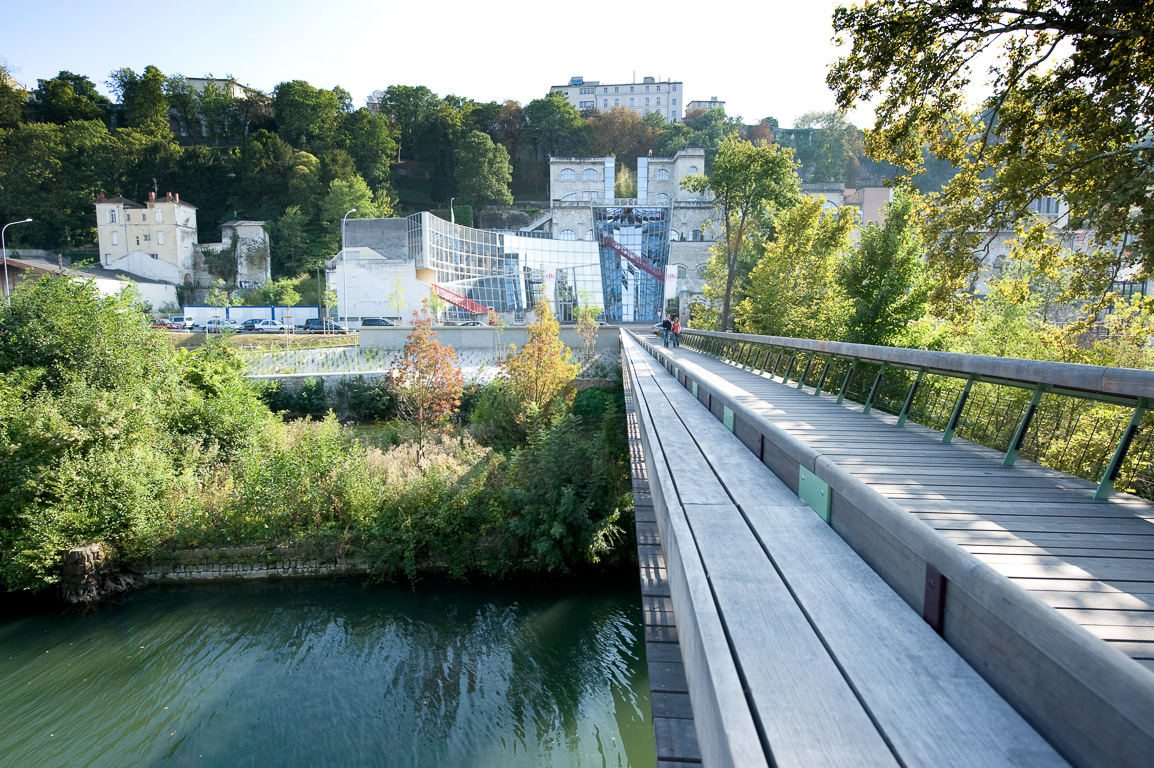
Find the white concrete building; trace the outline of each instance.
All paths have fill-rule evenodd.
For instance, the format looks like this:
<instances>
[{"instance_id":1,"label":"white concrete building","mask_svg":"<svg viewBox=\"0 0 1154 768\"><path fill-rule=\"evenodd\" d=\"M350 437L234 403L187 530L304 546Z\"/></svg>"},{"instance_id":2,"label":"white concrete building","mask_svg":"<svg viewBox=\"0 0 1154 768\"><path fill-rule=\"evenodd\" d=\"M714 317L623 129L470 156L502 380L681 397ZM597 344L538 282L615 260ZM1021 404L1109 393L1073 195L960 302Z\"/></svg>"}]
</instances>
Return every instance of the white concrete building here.
<instances>
[{"instance_id":1,"label":"white concrete building","mask_svg":"<svg viewBox=\"0 0 1154 768\"><path fill-rule=\"evenodd\" d=\"M710 100L694 100L687 103L685 107L686 114L698 110L707 111L711 109L718 108L724 109L726 101L720 100L715 96L711 96Z\"/></svg>"},{"instance_id":2,"label":"white concrete building","mask_svg":"<svg viewBox=\"0 0 1154 768\"><path fill-rule=\"evenodd\" d=\"M608 111L615 107L630 109L643 117L652 112L660 113L666 122L680 122L684 113L684 83L680 81L662 80L648 76L642 78L642 83L602 83L598 81L586 81L580 76L571 77L568 84L551 86L550 90L561 93L579 111L594 109Z\"/></svg>"},{"instance_id":3,"label":"white concrete building","mask_svg":"<svg viewBox=\"0 0 1154 768\"><path fill-rule=\"evenodd\" d=\"M156 281L197 286L210 286L217 278L206 265L206 256L230 251L235 259L235 269L229 271L235 285L247 289L255 288L270 278L269 242L261 221L231 221L222 226L222 242L199 244L197 233L196 207L180 200L179 194L169 193L160 200L151 192L146 203L140 204L122 197L98 200L95 205L101 267Z\"/></svg>"}]
</instances>

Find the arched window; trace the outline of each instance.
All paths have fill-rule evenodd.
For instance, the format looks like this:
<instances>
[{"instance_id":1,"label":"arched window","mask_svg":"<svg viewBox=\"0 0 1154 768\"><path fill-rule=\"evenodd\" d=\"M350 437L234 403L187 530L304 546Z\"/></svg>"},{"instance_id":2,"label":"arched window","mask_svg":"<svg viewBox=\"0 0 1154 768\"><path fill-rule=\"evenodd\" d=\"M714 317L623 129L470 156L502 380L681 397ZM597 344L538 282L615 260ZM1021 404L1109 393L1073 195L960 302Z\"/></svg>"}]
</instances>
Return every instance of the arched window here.
<instances>
[{"instance_id":1,"label":"arched window","mask_svg":"<svg viewBox=\"0 0 1154 768\"><path fill-rule=\"evenodd\" d=\"M677 279L682 280L687 279L687 270L686 266L682 265L677 265Z\"/></svg>"},{"instance_id":2,"label":"arched window","mask_svg":"<svg viewBox=\"0 0 1154 768\"><path fill-rule=\"evenodd\" d=\"M699 173L699 169L695 166L690 166L688 169L687 173L690 175Z\"/></svg>"},{"instance_id":3,"label":"arched window","mask_svg":"<svg viewBox=\"0 0 1154 768\"><path fill-rule=\"evenodd\" d=\"M574 169L569 168L565 168L560 171L560 179L564 181L569 180L575 180L575 173Z\"/></svg>"},{"instance_id":4,"label":"arched window","mask_svg":"<svg viewBox=\"0 0 1154 768\"><path fill-rule=\"evenodd\" d=\"M680 241L680 234L675 230L671 230L670 237L671 241Z\"/></svg>"},{"instance_id":5,"label":"arched window","mask_svg":"<svg viewBox=\"0 0 1154 768\"><path fill-rule=\"evenodd\" d=\"M695 272L698 278L704 278L706 273L707 265L705 264L700 264L695 268Z\"/></svg>"},{"instance_id":6,"label":"arched window","mask_svg":"<svg viewBox=\"0 0 1154 768\"><path fill-rule=\"evenodd\" d=\"M669 178L669 173L667 169L660 169L657 171L656 178L659 181L667 181Z\"/></svg>"},{"instance_id":7,"label":"arched window","mask_svg":"<svg viewBox=\"0 0 1154 768\"><path fill-rule=\"evenodd\" d=\"M592 229L586 231L585 237L585 241L593 241L594 237L594 234Z\"/></svg>"},{"instance_id":8,"label":"arched window","mask_svg":"<svg viewBox=\"0 0 1154 768\"><path fill-rule=\"evenodd\" d=\"M575 201L578 199L576 191L563 196L561 199L563 201Z\"/></svg>"},{"instance_id":9,"label":"arched window","mask_svg":"<svg viewBox=\"0 0 1154 768\"><path fill-rule=\"evenodd\" d=\"M598 178L598 174L597 170L593 169L585 169L583 172L583 180L588 181L596 181Z\"/></svg>"},{"instance_id":10,"label":"arched window","mask_svg":"<svg viewBox=\"0 0 1154 768\"><path fill-rule=\"evenodd\" d=\"M665 193L659 193L657 197L658 197L659 202L667 203L670 197Z\"/></svg>"},{"instance_id":11,"label":"arched window","mask_svg":"<svg viewBox=\"0 0 1154 768\"><path fill-rule=\"evenodd\" d=\"M576 241L576 236L574 231L569 229L565 229L560 232L558 239L565 241Z\"/></svg>"}]
</instances>

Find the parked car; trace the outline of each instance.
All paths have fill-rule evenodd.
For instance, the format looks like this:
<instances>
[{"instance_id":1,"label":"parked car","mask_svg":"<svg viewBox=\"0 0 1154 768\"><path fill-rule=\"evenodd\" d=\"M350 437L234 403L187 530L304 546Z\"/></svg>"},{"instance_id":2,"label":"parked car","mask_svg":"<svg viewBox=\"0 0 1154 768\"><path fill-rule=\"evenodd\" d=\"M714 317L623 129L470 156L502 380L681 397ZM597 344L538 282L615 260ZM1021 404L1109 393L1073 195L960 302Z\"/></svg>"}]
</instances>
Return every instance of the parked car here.
<instances>
[{"instance_id":1,"label":"parked car","mask_svg":"<svg viewBox=\"0 0 1154 768\"><path fill-rule=\"evenodd\" d=\"M471 320L459 323L459 326L468 327L482 327L487 324L475 320Z\"/></svg>"},{"instance_id":2,"label":"parked car","mask_svg":"<svg viewBox=\"0 0 1154 768\"><path fill-rule=\"evenodd\" d=\"M256 332L263 333L283 333L286 329L283 323L273 320L264 319L257 321L251 329Z\"/></svg>"},{"instance_id":3,"label":"parked car","mask_svg":"<svg viewBox=\"0 0 1154 768\"><path fill-rule=\"evenodd\" d=\"M219 333L228 330L237 331L239 327L235 321L228 319L213 318L208 320L205 325L205 333Z\"/></svg>"},{"instance_id":4,"label":"parked car","mask_svg":"<svg viewBox=\"0 0 1154 768\"><path fill-rule=\"evenodd\" d=\"M394 323L388 319L380 318L364 318L361 322L361 327L393 327Z\"/></svg>"},{"instance_id":5,"label":"parked car","mask_svg":"<svg viewBox=\"0 0 1154 768\"><path fill-rule=\"evenodd\" d=\"M173 316L166 319L167 326L172 329L185 329L192 328L195 323L194 318L190 316Z\"/></svg>"},{"instance_id":6,"label":"parked car","mask_svg":"<svg viewBox=\"0 0 1154 768\"><path fill-rule=\"evenodd\" d=\"M306 320L303 328L305 332L314 333L324 332L333 333L343 333L347 330L342 326L329 318L310 318Z\"/></svg>"},{"instance_id":7,"label":"parked car","mask_svg":"<svg viewBox=\"0 0 1154 768\"><path fill-rule=\"evenodd\" d=\"M165 329L169 328L168 320L161 318L155 318L152 322L151 327L155 329Z\"/></svg>"},{"instance_id":8,"label":"parked car","mask_svg":"<svg viewBox=\"0 0 1154 768\"><path fill-rule=\"evenodd\" d=\"M256 330L256 326L263 320L260 318L249 318L240 323L239 328L240 331L246 331L251 332Z\"/></svg>"}]
</instances>

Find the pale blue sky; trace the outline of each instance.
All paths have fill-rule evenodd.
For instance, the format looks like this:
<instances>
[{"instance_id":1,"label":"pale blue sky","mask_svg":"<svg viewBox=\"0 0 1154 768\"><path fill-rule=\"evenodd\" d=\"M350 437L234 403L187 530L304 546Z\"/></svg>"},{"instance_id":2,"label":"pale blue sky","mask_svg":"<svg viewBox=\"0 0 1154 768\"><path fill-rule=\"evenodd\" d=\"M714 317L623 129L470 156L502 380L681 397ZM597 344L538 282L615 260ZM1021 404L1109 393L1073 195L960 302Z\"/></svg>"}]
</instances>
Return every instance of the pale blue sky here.
<instances>
[{"instance_id":1,"label":"pale blue sky","mask_svg":"<svg viewBox=\"0 0 1154 768\"><path fill-rule=\"evenodd\" d=\"M343 86L360 107L372 90L394 84L425 85L441 95L454 93L481 101L514 99L524 104L575 75L604 82L629 82L647 75L684 81L686 100L718 98L727 101L727 112L753 122L771 114L787 127L804 111L833 109L833 97L824 84L826 68L839 55L831 42L831 15L839 0L766 1L568 2L368 2L357 0L255 2L207 0L191 3L100 4L85 0L0 0L0 54L18 81L32 86L64 69L85 75L102 87L110 72L124 66L140 72L148 64L190 77L232 75L245 84L270 92L278 82L302 78L317 87ZM849 115L862 128L873 118L867 110Z\"/></svg>"}]
</instances>

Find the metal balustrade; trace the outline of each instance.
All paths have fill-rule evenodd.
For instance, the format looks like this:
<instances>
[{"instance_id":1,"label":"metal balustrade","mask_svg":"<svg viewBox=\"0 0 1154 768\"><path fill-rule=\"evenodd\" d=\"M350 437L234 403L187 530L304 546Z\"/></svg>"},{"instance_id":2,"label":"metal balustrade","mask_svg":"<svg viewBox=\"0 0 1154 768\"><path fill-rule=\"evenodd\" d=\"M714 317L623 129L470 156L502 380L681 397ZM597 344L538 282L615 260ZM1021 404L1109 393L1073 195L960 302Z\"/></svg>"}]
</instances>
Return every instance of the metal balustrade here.
<instances>
[{"instance_id":1,"label":"metal balustrade","mask_svg":"<svg viewBox=\"0 0 1154 768\"><path fill-rule=\"evenodd\" d=\"M946 444L956 436L1004 452L1004 466L1012 466L1019 457L1098 483L1096 499L1104 499L1116 488L1154 500L1154 371L1116 368L779 337L724 333L687 329L680 336L681 345L786 384L861 404L865 413L875 409L897 416L898 428L910 421L941 431Z\"/></svg>"}]
</instances>

